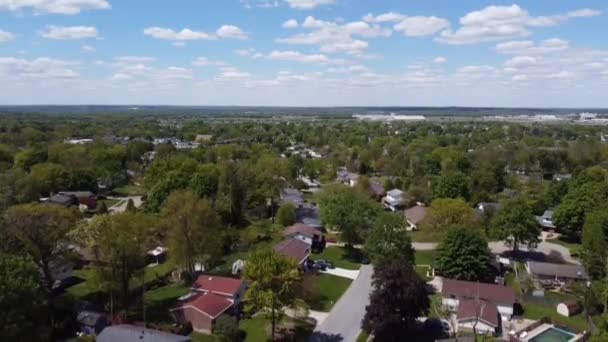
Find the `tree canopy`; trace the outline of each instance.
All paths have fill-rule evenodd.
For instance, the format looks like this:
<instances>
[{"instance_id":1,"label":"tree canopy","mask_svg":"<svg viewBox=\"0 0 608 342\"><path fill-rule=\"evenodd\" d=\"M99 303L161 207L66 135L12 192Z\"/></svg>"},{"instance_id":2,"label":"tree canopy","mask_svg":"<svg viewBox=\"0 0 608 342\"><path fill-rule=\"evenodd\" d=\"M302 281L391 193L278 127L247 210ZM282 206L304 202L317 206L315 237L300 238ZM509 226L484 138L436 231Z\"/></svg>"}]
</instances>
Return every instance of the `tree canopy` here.
<instances>
[{"instance_id":1,"label":"tree canopy","mask_svg":"<svg viewBox=\"0 0 608 342\"><path fill-rule=\"evenodd\" d=\"M451 227L438 248L438 254L435 259L435 266L438 273L442 276L446 278L470 281L485 281L492 280L490 276L490 270L491 254L486 240L477 232L469 228L457 227Z\"/></svg>"}]
</instances>

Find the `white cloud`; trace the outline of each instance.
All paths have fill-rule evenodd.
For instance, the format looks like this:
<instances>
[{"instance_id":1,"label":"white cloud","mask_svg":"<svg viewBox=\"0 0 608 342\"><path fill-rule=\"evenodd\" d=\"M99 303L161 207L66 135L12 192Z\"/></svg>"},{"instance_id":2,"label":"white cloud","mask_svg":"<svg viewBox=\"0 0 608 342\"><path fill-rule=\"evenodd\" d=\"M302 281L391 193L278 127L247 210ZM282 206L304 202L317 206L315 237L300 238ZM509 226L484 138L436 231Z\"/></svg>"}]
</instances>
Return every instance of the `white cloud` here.
<instances>
[{"instance_id":1,"label":"white cloud","mask_svg":"<svg viewBox=\"0 0 608 342\"><path fill-rule=\"evenodd\" d=\"M340 74L353 73L369 72L371 70L370 69L364 66L360 65L351 65L353 66L343 67L332 67L327 69L327 72L330 73Z\"/></svg>"},{"instance_id":2,"label":"white cloud","mask_svg":"<svg viewBox=\"0 0 608 342\"><path fill-rule=\"evenodd\" d=\"M297 9L304 10L308 10L316 8L320 6L327 5L333 5L335 2L335 0L285 0L289 5L291 7Z\"/></svg>"},{"instance_id":3,"label":"white cloud","mask_svg":"<svg viewBox=\"0 0 608 342\"><path fill-rule=\"evenodd\" d=\"M13 33L1 30L0 31L0 43L3 42L7 42L12 40L16 37L15 36Z\"/></svg>"},{"instance_id":4,"label":"white cloud","mask_svg":"<svg viewBox=\"0 0 608 342\"><path fill-rule=\"evenodd\" d=\"M282 24L283 28L289 28L287 29L296 28L299 26L297 20L293 19L290 19L286 21Z\"/></svg>"},{"instance_id":5,"label":"white cloud","mask_svg":"<svg viewBox=\"0 0 608 342\"><path fill-rule=\"evenodd\" d=\"M235 50L235 53L240 56L249 56L254 54L256 50L252 48L248 48L250 49L239 49Z\"/></svg>"},{"instance_id":6,"label":"white cloud","mask_svg":"<svg viewBox=\"0 0 608 342\"><path fill-rule=\"evenodd\" d=\"M242 71L234 67L226 67L222 68L220 73L216 78L216 80L220 81L241 80L251 78L252 76L250 73Z\"/></svg>"},{"instance_id":7,"label":"white cloud","mask_svg":"<svg viewBox=\"0 0 608 342\"><path fill-rule=\"evenodd\" d=\"M58 80L74 79L79 77L79 73L69 68L76 63L43 57L30 60L14 58L15 57L0 57L0 76L5 79L20 80L30 80L51 79Z\"/></svg>"},{"instance_id":8,"label":"white cloud","mask_svg":"<svg viewBox=\"0 0 608 342\"><path fill-rule=\"evenodd\" d=\"M529 15L528 11L514 4L510 6L489 6L481 10L471 12L460 18L460 28L454 31L449 29L443 31L437 41L444 43L457 45L464 44L473 44L483 42L497 41L529 36L531 34L530 27L545 27L557 25L559 23L574 18L588 17L601 14L600 12L588 9L584 9L556 15L534 17Z\"/></svg>"},{"instance_id":9,"label":"white cloud","mask_svg":"<svg viewBox=\"0 0 608 342\"><path fill-rule=\"evenodd\" d=\"M404 15L399 13L393 12L389 12L387 13L381 14L377 16L372 15L371 13L367 15L363 18L365 22L376 23L397 22L404 20L404 19L408 17Z\"/></svg>"},{"instance_id":10,"label":"white cloud","mask_svg":"<svg viewBox=\"0 0 608 342\"><path fill-rule=\"evenodd\" d=\"M192 63L192 65L201 67L210 66L222 66L226 65L226 63L222 61L216 60L218 61L211 60L206 57L197 57Z\"/></svg>"},{"instance_id":11,"label":"white cloud","mask_svg":"<svg viewBox=\"0 0 608 342\"><path fill-rule=\"evenodd\" d=\"M371 25L364 21L359 21L344 23L330 22L317 19L309 15L303 22L301 26L313 30L310 32L297 34L290 37L277 39L276 42L292 45L319 45L321 52L329 53L346 53L358 56L362 56L368 47L368 42L358 38L368 38L387 37L391 35L391 30L383 28L378 25Z\"/></svg>"},{"instance_id":12,"label":"white cloud","mask_svg":"<svg viewBox=\"0 0 608 342\"><path fill-rule=\"evenodd\" d=\"M91 26L52 26L47 27L46 31L40 32L41 36L48 39L59 40L77 40L91 38L98 38L98 32L96 28Z\"/></svg>"},{"instance_id":13,"label":"white cloud","mask_svg":"<svg viewBox=\"0 0 608 342\"><path fill-rule=\"evenodd\" d=\"M395 30L400 32L407 36L413 37L417 37L433 35L450 26L449 22L445 19L432 16L428 17L422 16L415 16L413 17L407 17L393 27Z\"/></svg>"},{"instance_id":14,"label":"white cloud","mask_svg":"<svg viewBox=\"0 0 608 342\"><path fill-rule=\"evenodd\" d=\"M185 28L180 31L175 31L171 29L158 27L149 27L144 30L144 34L152 37L157 39L175 41L183 41L206 40L213 40L217 38L213 35L205 32L195 31Z\"/></svg>"},{"instance_id":15,"label":"white cloud","mask_svg":"<svg viewBox=\"0 0 608 342\"><path fill-rule=\"evenodd\" d=\"M439 56L435 58L434 58L433 62L436 64L443 64L448 61L447 60L445 57Z\"/></svg>"},{"instance_id":16,"label":"white cloud","mask_svg":"<svg viewBox=\"0 0 608 342\"><path fill-rule=\"evenodd\" d=\"M248 39L248 35L244 32L238 27L233 25L222 25L216 32L217 36L221 38L230 39L244 40Z\"/></svg>"},{"instance_id":17,"label":"white cloud","mask_svg":"<svg viewBox=\"0 0 608 342\"><path fill-rule=\"evenodd\" d=\"M510 41L498 44L495 46L495 50L500 53L505 54L531 55L552 53L569 49L569 43L568 41L556 38L546 39L542 41L536 46L533 41L529 40Z\"/></svg>"},{"instance_id":18,"label":"white cloud","mask_svg":"<svg viewBox=\"0 0 608 342\"><path fill-rule=\"evenodd\" d=\"M89 45L85 45L81 46L81 51L87 53L94 52L95 50L95 48Z\"/></svg>"},{"instance_id":19,"label":"white cloud","mask_svg":"<svg viewBox=\"0 0 608 342\"><path fill-rule=\"evenodd\" d=\"M72 15L77 14L85 10L91 10L110 9L111 7L110 3L105 0L0 0L0 9L15 11L26 9L30 9L37 13L48 13Z\"/></svg>"},{"instance_id":20,"label":"white cloud","mask_svg":"<svg viewBox=\"0 0 608 342\"><path fill-rule=\"evenodd\" d=\"M509 68L518 68L527 67L531 66L538 65L540 61L537 58L529 56L516 56L504 63L505 66Z\"/></svg>"},{"instance_id":21,"label":"white cloud","mask_svg":"<svg viewBox=\"0 0 608 342\"><path fill-rule=\"evenodd\" d=\"M313 54L309 55L305 54L295 51L275 51L270 52L266 57L268 59L273 60L290 61L307 64L344 64L346 61L340 60L332 59L323 54Z\"/></svg>"},{"instance_id":22,"label":"white cloud","mask_svg":"<svg viewBox=\"0 0 608 342\"><path fill-rule=\"evenodd\" d=\"M253 7L262 8L275 8L280 6L280 4L278 0L241 0L241 4L242 3L244 7L249 9Z\"/></svg>"},{"instance_id":23,"label":"white cloud","mask_svg":"<svg viewBox=\"0 0 608 342\"><path fill-rule=\"evenodd\" d=\"M583 8L585 9L581 9L569 12L567 14L568 17L576 18L581 17L593 17L601 15L602 13L601 11L587 8Z\"/></svg>"}]
</instances>

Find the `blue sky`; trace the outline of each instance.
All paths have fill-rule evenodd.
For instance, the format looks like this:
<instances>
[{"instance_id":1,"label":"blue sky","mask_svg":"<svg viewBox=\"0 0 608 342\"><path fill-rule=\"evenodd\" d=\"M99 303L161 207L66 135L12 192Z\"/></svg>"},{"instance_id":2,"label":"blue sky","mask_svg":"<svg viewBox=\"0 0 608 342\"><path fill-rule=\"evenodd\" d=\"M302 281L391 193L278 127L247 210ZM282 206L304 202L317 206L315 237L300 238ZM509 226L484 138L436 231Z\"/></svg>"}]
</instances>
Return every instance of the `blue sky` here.
<instances>
[{"instance_id":1,"label":"blue sky","mask_svg":"<svg viewBox=\"0 0 608 342\"><path fill-rule=\"evenodd\" d=\"M348 106L369 105L591 107L608 107L608 41L604 35L608 30L608 4L604 1L557 1L553 0L501 1L432 0L420 1L386 0L16 0L0 0L0 90L0 104L135 104Z\"/></svg>"}]
</instances>

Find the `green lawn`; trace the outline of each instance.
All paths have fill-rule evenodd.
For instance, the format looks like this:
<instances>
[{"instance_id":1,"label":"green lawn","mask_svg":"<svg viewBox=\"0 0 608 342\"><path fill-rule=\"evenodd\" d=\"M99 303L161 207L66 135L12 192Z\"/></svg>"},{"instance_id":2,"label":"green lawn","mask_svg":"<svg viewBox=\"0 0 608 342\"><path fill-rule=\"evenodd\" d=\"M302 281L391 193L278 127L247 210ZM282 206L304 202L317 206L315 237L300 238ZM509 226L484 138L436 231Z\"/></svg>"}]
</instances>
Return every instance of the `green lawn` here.
<instances>
[{"instance_id":1,"label":"green lawn","mask_svg":"<svg viewBox=\"0 0 608 342\"><path fill-rule=\"evenodd\" d=\"M186 295L189 291L189 287L181 284L169 284L164 286L149 290L145 292L146 317L148 321L159 323L164 323L169 324L173 323L173 319L169 316L169 310L175 306L179 297ZM137 305L131 313L135 319L141 319L141 305Z\"/></svg>"},{"instance_id":2,"label":"green lawn","mask_svg":"<svg viewBox=\"0 0 608 342\"><path fill-rule=\"evenodd\" d=\"M425 266L415 266L415 270L416 272L420 277L422 279L426 281L428 281L432 280L432 278L427 276L427 272L429 271L429 267Z\"/></svg>"},{"instance_id":3,"label":"green lawn","mask_svg":"<svg viewBox=\"0 0 608 342\"><path fill-rule=\"evenodd\" d=\"M569 249L571 255L574 257L578 256L579 253L582 246L580 242L577 242L571 241L563 237L558 237L560 238L548 239L547 238L546 242L560 245L565 247Z\"/></svg>"},{"instance_id":4,"label":"green lawn","mask_svg":"<svg viewBox=\"0 0 608 342\"><path fill-rule=\"evenodd\" d=\"M294 341L307 341L314 328L314 326L307 322L302 320L297 320L286 318L279 324L277 338L279 340ZM266 317L258 316L257 317L240 321L239 328L246 332L246 342L266 342L270 340L269 336L270 330L270 322ZM281 335L286 338L281 339ZM285 336L286 333L290 336Z\"/></svg>"},{"instance_id":5,"label":"green lawn","mask_svg":"<svg viewBox=\"0 0 608 342\"><path fill-rule=\"evenodd\" d=\"M524 313L524 317L530 319L539 320L545 317L551 318L552 323L574 329L579 332L587 330L587 323L585 317L581 314L571 317L565 317L558 314L554 305L544 305L533 303L523 303Z\"/></svg>"},{"instance_id":6,"label":"green lawn","mask_svg":"<svg viewBox=\"0 0 608 342\"><path fill-rule=\"evenodd\" d=\"M437 254L437 251L431 250L429 251L416 251L415 254L415 261L416 265L432 265Z\"/></svg>"},{"instance_id":7,"label":"green lawn","mask_svg":"<svg viewBox=\"0 0 608 342\"><path fill-rule=\"evenodd\" d=\"M442 304L442 297L440 293L437 293L430 295L430 307L428 317L430 319L438 319L440 318L438 313L436 309L437 309L441 308Z\"/></svg>"},{"instance_id":8,"label":"green lawn","mask_svg":"<svg viewBox=\"0 0 608 342\"><path fill-rule=\"evenodd\" d=\"M356 342L366 342L368 340L369 336L365 331L362 331L357 338Z\"/></svg>"},{"instance_id":9,"label":"green lawn","mask_svg":"<svg viewBox=\"0 0 608 342\"><path fill-rule=\"evenodd\" d=\"M203 334L195 332L191 333L192 342L221 342L221 339L217 336L213 335Z\"/></svg>"},{"instance_id":10,"label":"green lawn","mask_svg":"<svg viewBox=\"0 0 608 342\"><path fill-rule=\"evenodd\" d=\"M305 274L302 286L302 297L309 306L311 310L329 312L334 305L349 287L352 281L349 279L327 274Z\"/></svg>"},{"instance_id":11,"label":"green lawn","mask_svg":"<svg viewBox=\"0 0 608 342\"><path fill-rule=\"evenodd\" d=\"M312 260L324 259L329 261L333 263L336 267L341 268L352 270L358 270L361 266L360 262L363 255L359 250L354 250L353 252L349 252L343 247L331 246L326 248L323 252L319 254L314 254L310 256Z\"/></svg>"},{"instance_id":12,"label":"green lawn","mask_svg":"<svg viewBox=\"0 0 608 342\"><path fill-rule=\"evenodd\" d=\"M129 196L139 196L144 194L144 189L138 186L130 184L131 185L125 185L125 186L113 189L111 192L113 195L126 197Z\"/></svg>"},{"instance_id":13,"label":"green lawn","mask_svg":"<svg viewBox=\"0 0 608 342\"><path fill-rule=\"evenodd\" d=\"M440 242L445 234L445 231L429 229L418 229L420 230L408 232L412 242Z\"/></svg>"}]
</instances>

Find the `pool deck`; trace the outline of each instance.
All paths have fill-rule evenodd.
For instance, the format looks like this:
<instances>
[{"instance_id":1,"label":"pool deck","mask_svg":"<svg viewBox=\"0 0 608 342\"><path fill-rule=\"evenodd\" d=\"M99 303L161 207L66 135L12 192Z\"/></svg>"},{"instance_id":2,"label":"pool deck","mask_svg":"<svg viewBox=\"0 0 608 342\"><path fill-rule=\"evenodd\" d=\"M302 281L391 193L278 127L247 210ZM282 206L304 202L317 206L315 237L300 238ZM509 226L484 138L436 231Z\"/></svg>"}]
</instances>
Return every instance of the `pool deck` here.
<instances>
[{"instance_id":1,"label":"pool deck","mask_svg":"<svg viewBox=\"0 0 608 342\"><path fill-rule=\"evenodd\" d=\"M543 324L538 327L528 333L528 335L524 338L519 340L526 342L527 342L539 335L550 329L560 329L551 324ZM578 341L578 340L583 336L579 334L572 337L569 341L570 342Z\"/></svg>"}]
</instances>

